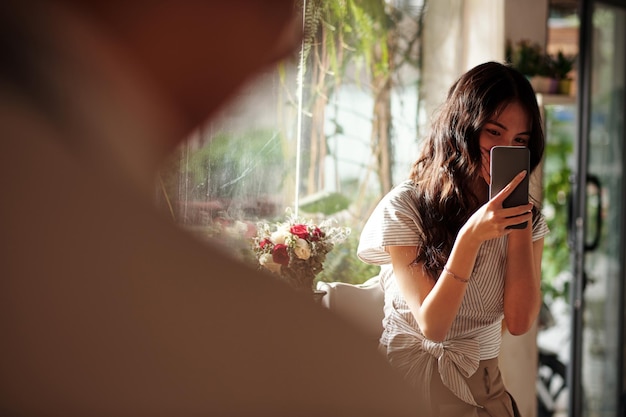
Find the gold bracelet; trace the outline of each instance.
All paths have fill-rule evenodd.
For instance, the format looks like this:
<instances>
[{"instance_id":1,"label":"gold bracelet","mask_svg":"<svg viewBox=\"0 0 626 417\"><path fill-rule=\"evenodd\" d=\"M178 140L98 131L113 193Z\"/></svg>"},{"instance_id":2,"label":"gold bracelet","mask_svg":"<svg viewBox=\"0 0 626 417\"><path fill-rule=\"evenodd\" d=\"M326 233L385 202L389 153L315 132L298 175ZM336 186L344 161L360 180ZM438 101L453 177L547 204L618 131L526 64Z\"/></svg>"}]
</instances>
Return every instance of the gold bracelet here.
<instances>
[{"instance_id":1,"label":"gold bracelet","mask_svg":"<svg viewBox=\"0 0 626 417\"><path fill-rule=\"evenodd\" d=\"M463 283L468 283L470 279L466 279L458 276L449 270L446 265L445 266L444 264L443 271L450 275L455 279Z\"/></svg>"}]
</instances>

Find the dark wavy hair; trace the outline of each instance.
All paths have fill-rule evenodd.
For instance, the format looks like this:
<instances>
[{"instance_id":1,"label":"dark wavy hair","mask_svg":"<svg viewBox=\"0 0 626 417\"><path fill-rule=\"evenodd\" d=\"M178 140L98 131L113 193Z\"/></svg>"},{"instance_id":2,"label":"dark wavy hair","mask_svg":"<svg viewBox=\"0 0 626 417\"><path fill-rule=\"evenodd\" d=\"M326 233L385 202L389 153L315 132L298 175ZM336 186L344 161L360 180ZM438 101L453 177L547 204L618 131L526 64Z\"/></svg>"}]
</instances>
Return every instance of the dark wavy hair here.
<instances>
[{"instance_id":1,"label":"dark wavy hair","mask_svg":"<svg viewBox=\"0 0 626 417\"><path fill-rule=\"evenodd\" d=\"M415 264L421 263L429 275L435 280L446 262L460 228L482 204L474 190L477 179L481 174L482 156L479 146L479 136L485 124L512 102L518 102L529 116L531 125L528 147L530 151L530 172L532 173L541 161L544 150L544 136L541 117L534 90L524 75L508 65L495 62L488 62L474 67L459 78L452 86L432 126L431 132L422 144L420 155L413 165L410 176L416 186L418 211L422 217L421 245L416 254ZM533 208L533 218L539 211Z\"/></svg>"}]
</instances>

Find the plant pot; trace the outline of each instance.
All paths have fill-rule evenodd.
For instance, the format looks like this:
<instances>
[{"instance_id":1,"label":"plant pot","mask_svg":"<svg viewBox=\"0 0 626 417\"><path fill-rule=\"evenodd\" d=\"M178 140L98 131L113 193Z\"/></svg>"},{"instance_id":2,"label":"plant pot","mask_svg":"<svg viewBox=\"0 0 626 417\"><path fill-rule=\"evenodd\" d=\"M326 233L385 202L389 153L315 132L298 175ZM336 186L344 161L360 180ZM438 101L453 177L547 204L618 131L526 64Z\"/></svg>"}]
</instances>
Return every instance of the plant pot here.
<instances>
[{"instance_id":1,"label":"plant pot","mask_svg":"<svg viewBox=\"0 0 626 417\"><path fill-rule=\"evenodd\" d=\"M555 80L550 77L537 75L532 77L530 81L533 88L536 93L548 94L556 92L556 84Z\"/></svg>"},{"instance_id":2,"label":"plant pot","mask_svg":"<svg viewBox=\"0 0 626 417\"><path fill-rule=\"evenodd\" d=\"M572 95L571 94L572 88L572 84L573 84L571 79L560 79L558 83L558 91L557 89L558 94Z\"/></svg>"}]
</instances>

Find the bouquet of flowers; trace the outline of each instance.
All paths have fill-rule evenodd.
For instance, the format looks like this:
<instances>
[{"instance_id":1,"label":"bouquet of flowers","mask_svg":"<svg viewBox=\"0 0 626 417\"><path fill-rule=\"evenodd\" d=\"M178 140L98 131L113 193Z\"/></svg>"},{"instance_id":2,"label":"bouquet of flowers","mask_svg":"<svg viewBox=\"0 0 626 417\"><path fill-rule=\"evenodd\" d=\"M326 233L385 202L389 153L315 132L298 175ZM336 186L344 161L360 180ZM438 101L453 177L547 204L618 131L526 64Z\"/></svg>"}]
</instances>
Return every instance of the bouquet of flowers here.
<instances>
[{"instance_id":1,"label":"bouquet of flowers","mask_svg":"<svg viewBox=\"0 0 626 417\"><path fill-rule=\"evenodd\" d=\"M327 253L331 251L336 244L344 240L350 234L350 229L346 227L336 227L332 219L325 220L318 225L313 224L311 220L305 221L290 214L287 221L271 225L262 221L257 224L257 234L254 238L253 249L261 266L276 274L293 287L297 289L313 291L313 281L317 274L323 270L323 266Z\"/></svg>"}]
</instances>

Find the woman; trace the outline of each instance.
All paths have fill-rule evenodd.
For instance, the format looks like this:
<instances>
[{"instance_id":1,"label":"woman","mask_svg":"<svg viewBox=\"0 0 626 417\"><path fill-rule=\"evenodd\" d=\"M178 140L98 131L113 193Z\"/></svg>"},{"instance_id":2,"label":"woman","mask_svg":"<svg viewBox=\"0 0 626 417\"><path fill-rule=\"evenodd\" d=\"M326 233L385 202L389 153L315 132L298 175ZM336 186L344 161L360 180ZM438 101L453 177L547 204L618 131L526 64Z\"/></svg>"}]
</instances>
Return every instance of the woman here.
<instances>
[{"instance_id":1,"label":"woman","mask_svg":"<svg viewBox=\"0 0 626 417\"><path fill-rule=\"evenodd\" d=\"M361 236L357 255L365 262L382 265L381 276L385 291L385 328L380 341L390 363L429 398L433 416L510 416L519 415L514 401L503 385L497 361L501 342L502 320L512 334L519 335L529 331L541 306L540 277L541 254L548 229L544 218L533 203L505 209L501 203L529 173L521 172L496 196L489 200L490 166L490 149L497 145L528 147L530 154L530 172L537 167L543 155L544 143L541 118L533 89L523 75L509 66L489 61L468 71L452 86L408 179L383 198L367 221ZM530 225L521 230L509 227L526 221Z\"/></svg>"}]
</instances>

